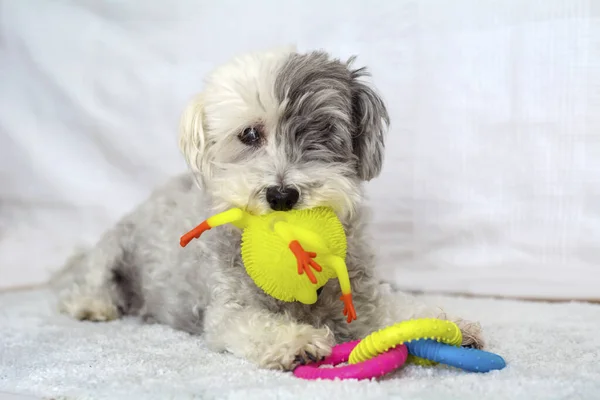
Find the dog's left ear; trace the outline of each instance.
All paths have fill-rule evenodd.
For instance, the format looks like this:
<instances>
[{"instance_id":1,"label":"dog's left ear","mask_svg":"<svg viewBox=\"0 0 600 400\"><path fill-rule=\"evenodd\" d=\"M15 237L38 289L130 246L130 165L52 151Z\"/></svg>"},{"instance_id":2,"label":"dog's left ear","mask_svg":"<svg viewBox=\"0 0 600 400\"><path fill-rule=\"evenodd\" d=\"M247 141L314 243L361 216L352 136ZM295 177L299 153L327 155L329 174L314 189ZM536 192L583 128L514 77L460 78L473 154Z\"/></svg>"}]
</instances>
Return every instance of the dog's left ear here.
<instances>
[{"instance_id":1,"label":"dog's left ear","mask_svg":"<svg viewBox=\"0 0 600 400\"><path fill-rule=\"evenodd\" d=\"M353 150L358 159L357 170L359 176L363 181L368 181L378 176L381 171L384 156L385 138L390 121L387 109L379 94L360 79L370 75L365 67L358 69L351 69L352 89L353 124L355 129L353 133ZM348 62L349 69L355 58L351 58Z\"/></svg>"}]
</instances>

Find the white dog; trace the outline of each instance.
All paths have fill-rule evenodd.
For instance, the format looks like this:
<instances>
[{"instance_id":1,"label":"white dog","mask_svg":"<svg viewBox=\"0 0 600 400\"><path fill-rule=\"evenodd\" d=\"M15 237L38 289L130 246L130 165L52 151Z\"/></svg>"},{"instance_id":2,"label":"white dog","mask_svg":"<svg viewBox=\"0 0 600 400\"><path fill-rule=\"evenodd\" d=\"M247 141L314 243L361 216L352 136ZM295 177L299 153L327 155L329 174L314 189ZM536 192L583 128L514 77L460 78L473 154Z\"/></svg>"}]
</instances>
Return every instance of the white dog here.
<instances>
[{"instance_id":1,"label":"white dog","mask_svg":"<svg viewBox=\"0 0 600 400\"><path fill-rule=\"evenodd\" d=\"M440 317L440 313L404 296L390 296L377 277L373 252L365 233L365 210L363 206L363 183L377 176L381 169L388 118L385 104L375 90L362 80L368 72L320 52L299 53L287 48L243 55L214 70L207 80L204 91L191 102L183 114L179 144L193 174L177 177L153 193L149 199L105 233L94 248L73 257L54 281L60 290L60 310L76 318L97 321L111 320L125 314L134 315L203 336L212 350L230 352L266 368L289 370L297 365L317 360L329 354L333 343L359 338L390 323L416 317ZM280 302L264 294L245 273L240 254L240 231L228 225L211 231L185 248L180 248L179 237L209 216L232 207L239 207L253 213L308 208L327 205L334 209L346 228L348 243L347 262L358 319L349 324L343 316L339 284L335 279L325 285L314 305ZM483 343L479 325L456 319L463 332L465 345L481 347Z\"/></svg>"}]
</instances>

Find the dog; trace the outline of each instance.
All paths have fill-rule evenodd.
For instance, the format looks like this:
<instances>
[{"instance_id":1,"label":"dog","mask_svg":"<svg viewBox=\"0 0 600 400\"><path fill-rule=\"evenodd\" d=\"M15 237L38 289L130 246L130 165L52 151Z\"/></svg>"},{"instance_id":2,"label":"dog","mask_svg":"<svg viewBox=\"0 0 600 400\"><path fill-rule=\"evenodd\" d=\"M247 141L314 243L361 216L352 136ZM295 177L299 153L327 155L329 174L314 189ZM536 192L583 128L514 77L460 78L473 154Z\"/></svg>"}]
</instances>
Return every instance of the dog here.
<instances>
[{"instance_id":1,"label":"dog","mask_svg":"<svg viewBox=\"0 0 600 400\"><path fill-rule=\"evenodd\" d=\"M344 62L323 51L298 52L295 48L286 47L241 54L213 70L207 77L204 90L190 101L181 117L179 146L190 170L156 189L149 198L105 233L93 248L76 253L53 279L62 312L80 320L107 321L131 314L151 323L159 323L203 337L210 349L219 352L228 351L263 368L289 371L301 364L315 362L330 354L333 344L363 337L394 322L421 317L447 317L442 311L420 303L412 296L394 293L377 276L375 255L366 231L369 209L364 203L364 183L378 177L382 168L386 136L390 123L385 102L368 80L369 70L353 67L354 57ZM348 239L347 263L358 320L348 323L343 315L338 281L330 280L321 290L315 305L279 301L266 295L246 274L240 255L241 232L227 225L206 234L185 248L180 247L179 237L209 216L236 206L255 214L316 207L331 206L342 222ZM463 345L481 348L484 342L479 324L450 317L463 330Z\"/></svg>"}]
</instances>

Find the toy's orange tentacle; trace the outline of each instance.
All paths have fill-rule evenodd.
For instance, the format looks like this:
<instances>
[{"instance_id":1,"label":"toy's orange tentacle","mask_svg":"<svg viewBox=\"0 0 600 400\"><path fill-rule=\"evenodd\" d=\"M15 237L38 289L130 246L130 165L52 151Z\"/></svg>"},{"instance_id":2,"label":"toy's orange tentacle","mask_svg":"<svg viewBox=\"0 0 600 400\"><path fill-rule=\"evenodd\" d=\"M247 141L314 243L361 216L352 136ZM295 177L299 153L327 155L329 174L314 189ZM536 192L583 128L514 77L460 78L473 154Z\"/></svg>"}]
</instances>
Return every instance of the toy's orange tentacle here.
<instances>
[{"instance_id":1,"label":"toy's orange tentacle","mask_svg":"<svg viewBox=\"0 0 600 400\"><path fill-rule=\"evenodd\" d=\"M294 240L290 242L289 247L292 252L295 256L297 260L298 274L300 275L305 273L309 279L313 284L317 284L317 280L314 274L311 269L311 267L320 272L322 271L322 267L312 259L317 255L313 252L306 252L298 241Z\"/></svg>"},{"instance_id":2,"label":"toy's orange tentacle","mask_svg":"<svg viewBox=\"0 0 600 400\"><path fill-rule=\"evenodd\" d=\"M351 323L352 321L357 319L357 315L353 303L352 299L352 295L353 294L349 293L347 294L343 294L340 298L340 300L342 300L344 304L344 308L343 313L347 318L347 323Z\"/></svg>"},{"instance_id":3,"label":"toy's orange tentacle","mask_svg":"<svg viewBox=\"0 0 600 400\"><path fill-rule=\"evenodd\" d=\"M344 302L344 314L347 318L347 322L349 323L353 320L357 320L357 315L352 301L351 286L346 264L343 258L333 255L329 255L325 260L326 263L335 269L341 289L342 295L340 299Z\"/></svg>"},{"instance_id":4,"label":"toy's orange tentacle","mask_svg":"<svg viewBox=\"0 0 600 400\"><path fill-rule=\"evenodd\" d=\"M308 261L309 265L313 267L317 272L321 272L322 270L322 268L315 260L311 259L316 257L316 253L307 253L309 258L310 257L311 257Z\"/></svg>"},{"instance_id":5,"label":"toy's orange tentacle","mask_svg":"<svg viewBox=\"0 0 600 400\"><path fill-rule=\"evenodd\" d=\"M200 238L201 234L208 230L212 228L207 221L203 221L202 223L190 231L183 235L180 239L180 243L181 247L185 247L191 241L195 238Z\"/></svg>"},{"instance_id":6,"label":"toy's orange tentacle","mask_svg":"<svg viewBox=\"0 0 600 400\"><path fill-rule=\"evenodd\" d=\"M209 218L193 229L181 237L180 244L184 248L192 239L200 237L202 233L214 227L231 223L235 224L237 226L243 227L247 225L248 215L242 210L237 207L215 215Z\"/></svg>"}]
</instances>

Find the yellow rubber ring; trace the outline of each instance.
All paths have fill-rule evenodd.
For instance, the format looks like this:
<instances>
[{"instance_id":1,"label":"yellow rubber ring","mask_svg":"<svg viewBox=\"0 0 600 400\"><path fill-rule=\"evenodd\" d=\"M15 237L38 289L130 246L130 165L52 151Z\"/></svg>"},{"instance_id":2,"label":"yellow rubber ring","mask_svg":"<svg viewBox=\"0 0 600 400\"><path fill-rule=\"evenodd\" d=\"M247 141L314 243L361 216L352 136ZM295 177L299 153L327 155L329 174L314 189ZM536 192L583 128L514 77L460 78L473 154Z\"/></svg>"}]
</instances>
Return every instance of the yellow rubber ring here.
<instances>
[{"instance_id":1,"label":"yellow rubber ring","mask_svg":"<svg viewBox=\"0 0 600 400\"><path fill-rule=\"evenodd\" d=\"M450 321L438 319L416 319L401 322L372 333L366 337L354 348L349 357L349 364L354 364L368 360L392 348L404 343L422 339L432 339L453 346L459 346L462 342L462 333L456 324ZM410 357L415 362L421 364L428 364L427 360L423 360L417 357Z\"/></svg>"}]
</instances>

